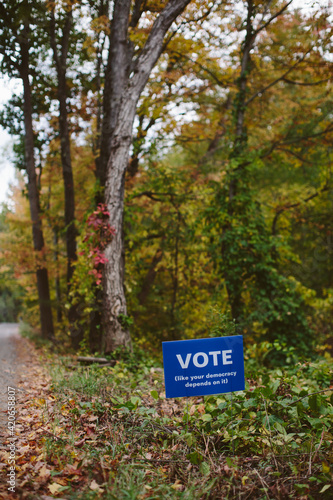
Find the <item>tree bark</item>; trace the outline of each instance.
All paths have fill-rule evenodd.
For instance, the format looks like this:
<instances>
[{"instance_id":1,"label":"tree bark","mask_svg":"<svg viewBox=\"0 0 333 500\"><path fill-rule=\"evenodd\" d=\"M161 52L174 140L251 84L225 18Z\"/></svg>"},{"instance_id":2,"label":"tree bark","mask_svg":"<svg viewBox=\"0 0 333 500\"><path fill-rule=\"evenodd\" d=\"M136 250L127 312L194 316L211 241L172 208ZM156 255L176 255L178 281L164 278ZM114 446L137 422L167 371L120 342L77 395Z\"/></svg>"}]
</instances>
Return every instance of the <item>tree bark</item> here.
<instances>
[{"instance_id":1,"label":"tree bark","mask_svg":"<svg viewBox=\"0 0 333 500\"><path fill-rule=\"evenodd\" d=\"M75 217L75 196L73 172L71 158L71 152L70 133L68 119L67 101L68 97L67 76L67 60L69 48L69 40L73 22L72 7L66 13L64 26L62 30L61 45L60 51L57 49L56 24L54 9L51 11L50 30L50 40L58 79L57 94L59 105L59 126L60 146L64 192L64 210L67 263L67 298L69 295L74 269L73 263L77 260L77 251ZM78 307L71 302L68 314L72 344L77 349L83 338L82 329L79 329L76 325L78 318Z\"/></svg>"},{"instance_id":2,"label":"tree bark","mask_svg":"<svg viewBox=\"0 0 333 500\"><path fill-rule=\"evenodd\" d=\"M108 59L105 77L105 86L103 102L103 117L101 141L100 156L97 162L97 167L96 174L100 184L101 188L105 188L107 164L110 156L112 138L115 129L123 95L127 83L129 67L129 50L128 31L131 0L114 1L114 7L109 40L110 47L109 48Z\"/></svg>"},{"instance_id":3,"label":"tree bark","mask_svg":"<svg viewBox=\"0 0 333 500\"><path fill-rule=\"evenodd\" d=\"M29 26L26 21L24 27L20 41L20 50L21 54L20 75L23 82L24 96L24 115L25 137L25 157L28 180L28 190L30 210L32 223L33 243L37 258L43 258L42 253L44 249L44 240L40 212L39 195L35 165L33 124L32 117L32 111L31 88L29 80ZM38 266L36 273L42 337L52 339L54 336L54 331L49 288L48 272L43 262L37 264Z\"/></svg>"},{"instance_id":4,"label":"tree bark","mask_svg":"<svg viewBox=\"0 0 333 500\"><path fill-rule=\"evenodd\" d=\"M108 260L104 270L103 287L104 291L103 306L103 325L104 329L103 346L105 353L110 352L120 346L131 346L131 340L128 328L126 324L127 312L124 284L124 250L123 227L124 193L125 172L128 165L129 153L132 142L132 130L138 101L153 68L162 52L164 39L166 33L175 19L192 0L170 0L166 6L155 20L145 45L136 61L131 61L131 48L128 42L128 33L130 6L130 1L115 0L114 6L108 69L105 85L104 106L105 113L102 132L101 155L99 165L99 176L105 184L105 198L110 216L110 224L115 227L116 233L111 242L107 247L105 253ZM118 85L114 78L119 75ZM108 158L105 172L105 157Z\"/></svg>"},{"instance_id":5,"label":"tree bark","mask_svg":"<svg viewBox=\"0 0 333 500\"><path fill-rule=\"evenodd\" d=\"M69 37L72 26L72 10L69 10L66 15L66 19L62 34L61 47L61 52L59 55L57 45L56 36L54 11L51 12L50 34L52 51L57 73L58 82L57 93L59 105L59 131L61 146L61 157L64 186L64 193L65 205L64 209L65 215L66 247L67 257L67 280L68 292L70 288L70 283L74 270L73 264L77 259L75 216L75 199L73 174L71 158L70 135L68 123L67 98L67 83L66 79L67 67L67 58L69 47Z\"/></svg>"}]
</instances>

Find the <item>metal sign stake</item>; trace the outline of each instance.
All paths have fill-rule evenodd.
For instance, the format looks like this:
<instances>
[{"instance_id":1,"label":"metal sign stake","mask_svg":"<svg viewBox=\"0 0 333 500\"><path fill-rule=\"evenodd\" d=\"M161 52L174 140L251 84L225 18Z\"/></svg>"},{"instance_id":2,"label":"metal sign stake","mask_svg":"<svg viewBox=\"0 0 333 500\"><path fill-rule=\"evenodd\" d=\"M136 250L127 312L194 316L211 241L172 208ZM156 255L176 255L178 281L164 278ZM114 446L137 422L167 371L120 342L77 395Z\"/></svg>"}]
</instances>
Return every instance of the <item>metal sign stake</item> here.
<instances>
[{"instance_id":1,"label":"metal sign stake","mask_svg":"<svg viewBox=\"0 0 333 500\"><path fill-rule=\"evenodd\" d=\"M234 431L232 418L233 414L233 392L230 393L231 405L231 426L232 442L232 446L233 456L235 455L235 451L234 436Z\"/></svg>"},{"instance_id":2,"label":"metal sign stake","mask_svg":"<svg viewBox=\"0 0 333 500\"><path fill-rule=\"evenodd\" d=\"M188 433L188 429L189 415L189 409L188 405L189 403L189 399L190 398L186 397L186 417L187 415L186 420L186 433Z\"/></svg>"}]
</instances>

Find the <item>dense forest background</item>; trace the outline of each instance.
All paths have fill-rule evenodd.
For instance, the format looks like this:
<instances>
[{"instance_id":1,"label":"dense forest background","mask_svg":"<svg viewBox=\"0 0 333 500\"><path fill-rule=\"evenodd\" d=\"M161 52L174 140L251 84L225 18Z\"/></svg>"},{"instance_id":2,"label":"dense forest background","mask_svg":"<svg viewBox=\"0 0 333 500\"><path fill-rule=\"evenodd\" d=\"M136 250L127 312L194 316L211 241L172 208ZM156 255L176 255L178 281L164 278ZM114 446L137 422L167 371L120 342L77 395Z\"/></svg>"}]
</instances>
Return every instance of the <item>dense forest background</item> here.
<instances>
[{"instance_id":1,"label":"dense forest background","mask_svg":"<svg viewBox=\"0 0 333 500\"><path fill-rule=\"evenodd\" d=\"M41 329L42 335L77 349L109 352L132 341L152 350L160 350L160 341L241 332L247 346L257 343L276 344L277 360L293 359L291 352L306 355L332 342L333 318L333 235L332 146L333 130L332 69L332 4L323 0L303 9L291 1L148 1L69 0L49 1L3 1L0 7L0 35L1 73L8 79L19 79L22 92L17 91L1 113L0 123L13 135L17 180L8 203L2 205L0 222L1 238L0 320L9 322L21 319ZM133 136L123 130L131 105L135 107ZM156 46L145 80L133 98L138 80ZM113 198L113 186L118 186L119 198Z\"/></svg>"}]
</instances>

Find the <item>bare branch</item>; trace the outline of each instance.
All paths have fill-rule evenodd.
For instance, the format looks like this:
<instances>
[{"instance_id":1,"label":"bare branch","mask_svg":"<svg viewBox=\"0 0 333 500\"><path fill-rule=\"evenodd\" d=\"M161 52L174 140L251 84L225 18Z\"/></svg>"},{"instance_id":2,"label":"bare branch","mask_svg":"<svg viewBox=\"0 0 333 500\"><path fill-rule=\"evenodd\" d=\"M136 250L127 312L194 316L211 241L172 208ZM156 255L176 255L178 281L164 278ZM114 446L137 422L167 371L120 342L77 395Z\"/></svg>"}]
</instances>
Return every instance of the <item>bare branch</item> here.
<instances>
[{"instance_id":1,"label":"bare branch","mask_svg":"<svg viewBox=\"0 0 333 500\"><path fill-rule=\"evenodd\" d=\"M136 27L140 19L145 7L147 0L135 0L134 7L133 5L133 10L131 20L129 25L133 28Z\"/></svg>"}]
</instances>

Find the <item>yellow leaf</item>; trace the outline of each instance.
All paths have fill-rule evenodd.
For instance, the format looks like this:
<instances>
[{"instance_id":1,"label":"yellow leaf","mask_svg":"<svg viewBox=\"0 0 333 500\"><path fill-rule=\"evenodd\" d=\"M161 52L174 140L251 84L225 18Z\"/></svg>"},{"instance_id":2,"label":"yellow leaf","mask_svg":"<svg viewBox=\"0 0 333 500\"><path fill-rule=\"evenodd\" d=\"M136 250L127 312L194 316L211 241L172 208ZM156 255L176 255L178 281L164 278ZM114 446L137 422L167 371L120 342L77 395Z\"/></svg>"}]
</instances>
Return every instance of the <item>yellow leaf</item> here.
<instances>
[{"instance_id":1,"label":"yellow leaf","mask_svg":"<svg viewBox=\"0 0 333 500\"><path fill-rule=\"evenodd\" d=\"M66 486L67 484L67 480L63 478L57 478L57 482L62 486Z\"/></svg>"},{"instance_id":2,"label":"yellow leaf","mask_svg":"<svg viewBox=\"0 0 333 500\"><path fill-rule=\"evenodd\" d=\"M39 478L42 480L47 479L50 475L50 471L45 464L39 471Z\"/></svg>"},{"instance_id":3,"label":"yellow leaf","mask_svg":"<svg viewBox=\"0 0 333 500\"><path fill-rule=\"evenodd\" d=\"M330 466L324 462L322 462L322 469L324 473L329 473L330 471Z\"/></svg>"},{"instance_id":4,"label":"yellow leaf","mask_svg":"<svg viewBox=\"0 0 333 500\"><path fill-rule=\"evenodd\" d=\"M47 487L49 488L49 489L52 494L56 494L60 492L58 491L63 487L59 484L57 483L53 483Z\"/></svg>"},{"instance_id":5,"label":"yellow leaf","mask_svg":"<svg viewBox=\"0 0 333 500\"><path fill-rule=\"evenodd\" d=\"M182 490L183 488L183 486L178 479L176 481L171 487L176 490Z\"/></svg>"}]
</instances>

